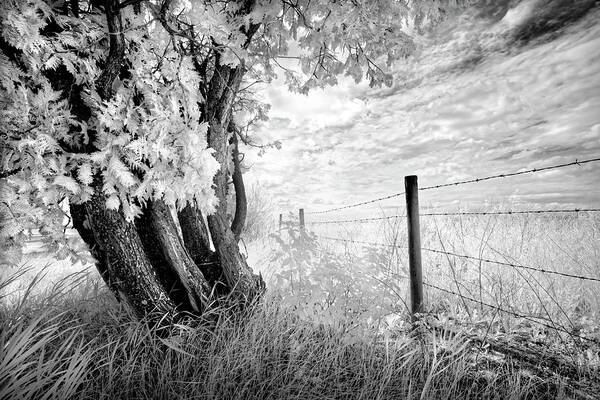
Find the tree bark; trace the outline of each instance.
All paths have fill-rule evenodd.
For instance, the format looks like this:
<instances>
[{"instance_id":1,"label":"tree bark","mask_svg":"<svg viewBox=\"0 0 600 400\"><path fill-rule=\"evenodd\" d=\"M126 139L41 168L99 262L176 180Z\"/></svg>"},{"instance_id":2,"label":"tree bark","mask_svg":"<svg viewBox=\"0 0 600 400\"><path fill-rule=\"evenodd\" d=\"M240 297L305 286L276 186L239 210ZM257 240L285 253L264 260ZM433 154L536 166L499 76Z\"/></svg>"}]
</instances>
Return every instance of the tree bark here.
<instances>
[{"instance_id":1,"label":"tree bark","mask_svg":"<svg viewBox=\"0 0 600 400\"><path fill-rule=\"evenodd\" d=\"M83 240L87 245L91 254L95 259L98 272L106 284L115 295L118 301L120 301L119 293L113 278L110 276L107 257L105 252L100 247L96 241L92 230L86 224L86 212L85 205L79 204L69 203L70 213L73 226L78 232Z\"/></svg>"},{"instance_id":2,"label":"tree bark","mask_svg":"<svg viewBox=\"0 0 600 400\"><path fill-rule=\"evenodd\" d=\"M234 170L232 178L235 192L235 214L232 223L232 229L235 238L238 243L244 228L247 214L247 201L241 166L240 156L238 146L238 138L235 129L231 129L232 133L232 137L231 141L233 145L232 155L234 166Z\"/></svg>"},{"instance_id":3,"label":"tree bark","mask_svg":"<svg viewBox=\"0 0 600 400\"><path fill-rule=\"evenodd\" d=\"M180 225L185 246L194 262L205 277L209 284L213 285L221 278L222 272L220 265L215 254L211 249L209 233L207 228L201 210L189 204L178 212L178 220Z\"/></svg>"},{"instance_id":4,"label":"tree bark","mask_svg":"<svg viewBox=\"0 0 600 400\"><path fill-rule=\"evenodd\" d=\"M114 81L119 75L124 63L125 49L125 41L120 10L119 0L105 0L104 3L105 14L107 19L107 23L109 36L109 51L106 62L96 84L99 95L105 100L111 98L113 94L112 88Z\"/></svg>"},{"instance_id":5,"label":"tree bark","mask_svg":"<svg viewBox=\"0 0 600 400\"><path fill-rule=\"evenodd\" d=\"M228 287L249 299L253 298L258 292L262 284L253 274L245 259L241 256L236 238L227 219L227 201L229 174L228 162L229 154L229 133L228 129L231 118L232 105L243 75L243 66L232 68L228 66L220 65L218 54L215 63L215 71L211 80L207 99L206 114L209 125L208 134L208 145L215 150L215 157L221 166L214 177L215 194L219 202L216 212L208 216L208 224L215 250L225 277Z\"/></svg>"},{"instance_id":6,"label":"tree bark","mask_svg":"<svg viewBox=\"0 0 600 400\"><path fill-rule=\"evenodd\" d=\"M189 303L195 312L200 312L206 307L211 290L210 286L202 273L198 268L186 250L184 245L181 241L175 223L167 206L162 200L152 200L147 207L147 211L150 215L151 228L153 233L161 247L162 252L167 264L174 272L185 289Z\"/></svg>"},{"instance_id":7,"label":"tree bark","mask_svg":"<svg viewBox=\"0 0 600 400\"><path fill-rule=\"evenodd\" d=\"M176 304L168 297L166 288L162 285L154 266L150 263L141 240L134 224L127 222L121 212L107 209L105 197L101 189L101 179L97 177L94 186L95 192L91 199L84 204L88 221L95 241L105 255L105 263L111 283L118 292L121 300L125 301L134 312L140 318L152 313L164 314L173 312L176 308ZM101 266L104 260L99 260Z\"/></svg>"}]
</instances>

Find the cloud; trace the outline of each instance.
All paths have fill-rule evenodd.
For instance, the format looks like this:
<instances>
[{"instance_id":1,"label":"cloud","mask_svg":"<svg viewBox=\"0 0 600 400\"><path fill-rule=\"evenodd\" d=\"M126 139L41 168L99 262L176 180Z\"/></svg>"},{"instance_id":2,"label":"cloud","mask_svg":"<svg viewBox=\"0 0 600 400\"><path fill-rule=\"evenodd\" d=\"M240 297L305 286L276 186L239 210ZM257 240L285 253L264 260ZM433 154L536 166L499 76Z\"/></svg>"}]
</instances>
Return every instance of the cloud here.
<instances>
[{"instance_id":1,"label":"cloud","mask_svg":"<svg viewBox=\"0 0 600 400\"><path fill-rule=\"evenodd\" d=\"M341 78L338 86L312 90L306 95L289 92L281 80L276 81L274 85L267 90L266 99L272 106L271 115L275 118L282 118L289 119L291 128L301 127L306 131L313 132L325 127L338 126L345 126L351 123L364 106L364 102L354 95L355 90L350 83L349 79Z\"/></svg>"},{"instance_id":2,"label":"cloud","mask_svg":"<svg viewBox=\"0 0 600 400\"><path fill-rule=\"evenodd\" d=\"M254 165L248 178L266 183L281 209L291 208L324 209L401 192L405 175L417 174L422 185L430 185L570 161L600 155L600 26L589 22L600 15L597 10L552 41L502 52L487 50L477 64L468 66L460 64L461 59L472 55L468 34L457 34L448 40L433 43L416 58L397 68L395 85L388 89L372 89L343 79L337 87L313 91L307 96L289 93L280 81L270 88L265 96L272 105L271 118L259 135L282 140L282 150L269 150L262 158L250 152L247 159ZM423 204L452 207L458 205L476 207L506 201L521 206L582 206L597 205L600 183L599 167L589 166L464 186L423 193ZM370 215L402 204L403 198L399 197L384 202L339 213L335 217Z\"/></svg>"}]
</instances>

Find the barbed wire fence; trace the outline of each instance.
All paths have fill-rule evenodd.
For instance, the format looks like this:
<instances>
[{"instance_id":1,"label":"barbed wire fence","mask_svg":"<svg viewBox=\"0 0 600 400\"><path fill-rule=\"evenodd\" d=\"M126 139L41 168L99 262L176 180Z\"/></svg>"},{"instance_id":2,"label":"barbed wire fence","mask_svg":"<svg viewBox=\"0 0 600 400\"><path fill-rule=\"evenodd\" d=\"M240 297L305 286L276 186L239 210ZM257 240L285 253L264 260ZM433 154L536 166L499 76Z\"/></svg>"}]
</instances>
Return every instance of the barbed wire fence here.
<instances>
[{"instance_id":1,"label":"barbed wire fence","mask_svg":"<svg viewBox=\"0 0 600 400\"><path fill-rule=\"evenodd\" d=\"M600 212L600 207L551 209L504 210L492 211L440 212L419 213L418 192L478 183L491 180L506 178L527 174L533 174L545 171L583 165L600 161L600 157L588 159L493 175L422 187L418 188L416 176L405 177L405 191L364 201L318 211L306 212L300 208L300 228L305 229L304 215L320 215L362 206L405 196L407 213L388 216L308 221L309 225L336 225L377 222L402 219L407 219L408 237L408 246L370 241L347 239L321 235L313 236L321 240L352 244L385 247L408 250L410 291L413 318L424 311L423 286L451 295L512 316L540 324L548 328L565 333L582 340L589 341L590 339L579 335L550 319L531 315L490 304L455 291L443 288L427 280L423 281L422 275L421 252L425 252L492 265L499 267L538 273L552 276L596 283L600 283L600 277L564 272L524 265L519 263L495 260L481 256L474 256L446 250L420 246L420 227L419 218L424 217L451 216L508 216L534 214L575 214ZM280 231L283 221L280 213Z\"/></svg>"}]
</instances>

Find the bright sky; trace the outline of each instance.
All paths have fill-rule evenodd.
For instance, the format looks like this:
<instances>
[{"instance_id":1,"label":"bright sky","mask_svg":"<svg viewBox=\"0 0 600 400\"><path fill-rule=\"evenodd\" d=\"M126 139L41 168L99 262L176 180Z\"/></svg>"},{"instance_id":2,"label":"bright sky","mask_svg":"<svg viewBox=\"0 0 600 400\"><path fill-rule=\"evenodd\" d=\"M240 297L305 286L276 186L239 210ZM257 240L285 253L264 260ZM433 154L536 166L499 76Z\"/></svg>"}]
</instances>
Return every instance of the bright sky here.
<instances>
[{"instance_id":1,"label":"bright sky","mask_svg":"<svg viewBox=\"0 0 600 400\"><path fill-rule=\"evenodd\" d=\"M309 211L323 210L403 191L404 175L418 175L420 185L425 186L591 158L600 157L600 23L598 7L553 40L529 44L523 47L507 47L502 35L526 13L526 9L515 10L493 25L472 20L467 23L454 24L434 37L423 40L421 53L404 64L396 66L395 83L392 88L373 90L365 83L357 84L346 78L336 87L315 91L307 96L289 93L281 82L275 82L265 89L264 97L271 105L270 120L257 134L265 140L282 140L282 150L270 150L261 157L254 153L248 154L247 161L252 168L247 177L251 181L260 181L275 201L276 212L287 212L302 207ZM421 193L421 204L437 206L441 209L502 207L508 209L600 206L600 162L580 167L572 167L541 173ZM391 212L389 207L402 204L403 196L393 200L336 213L335 217L361 216Z\"/></svg>"}]
</instances>

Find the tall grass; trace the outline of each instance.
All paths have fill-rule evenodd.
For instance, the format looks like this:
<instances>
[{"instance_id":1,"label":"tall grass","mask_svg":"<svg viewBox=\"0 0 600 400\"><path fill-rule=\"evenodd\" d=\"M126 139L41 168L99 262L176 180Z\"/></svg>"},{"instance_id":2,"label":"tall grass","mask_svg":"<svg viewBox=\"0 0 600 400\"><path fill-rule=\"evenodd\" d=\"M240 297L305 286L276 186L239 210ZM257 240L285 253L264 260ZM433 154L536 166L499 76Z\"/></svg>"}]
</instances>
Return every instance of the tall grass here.
<instances>
[{"instance_id":1,"label":"tall grass","mask_svg":"<svg viewBox=\"0 0 600 400\"><path fill-rule=\"evenodd\" d=\"M385 243L386 247L327 242L309 233L303 235L292 225L279 237L269 277L269 293L242 316L222 307L211 311L218 317L205 321L189 321L171 327L171 331L158 333L146 321L136 321L109 293L95 271L75 273L43 286L52 266L0 274L0 399L455 399L592 398L600 389L600 351L597 345L582 342L527 321L439 291L427 288L427 317L413 330L404 300L407 292L404 220L398 220L372 227L361 225L318 234ZM600 220L592 215L553 218L524 216L479 218L465 216L422 220L423 246L582 275L599 276ZM506 309L551 320L573 332L591 338L598 336L600 292L593 282L581 282L534 272L525 272L433 254L424 254L424 279L437 285ZM531 341L552 356L562 357L577 370L566 377L547 371L502 354L474 339L474 335L496 338L505 335L518 339L525 349ZM261 247L270 242L263 237Z\"/></svg>"},{"instance_id":2,"label":"tall grass","mask_svg":"<svg viewBox=\"0 0 600 400\"><path fill-rule=\"evenodd\" d=\"M509 362L495 364L483 357L476 358L468 338L423 330L420 334L398 331L382 335L366 326L352 326L342 320L328 324L318 324L302 318L290 307L282 306L280 294L270 293L243 315L233 314L224 309L213 310L219 317L216 322L189 321L172 327L169 335L158 335L145 321L135 321L116 303L111 294L94 280L82 279L77 276L39 295L2 302L0 329L0 399L372 399L470 399L553 398L566 392L560 380L540 380L521 371Z\"/></svg>"},{"instance_id":3,"label":"tall grass","mask_svg":"<svg viewBox=\"0 0 600 400\"><path fill-rule=\"evenodd\" d=\"M498 311L481 304L489 304L515 313L549 321L574 332L586 331L589 336L600 339L600 284L596 281L579 279L436 253L423 251L423 276L425 281L474 300L466 300L448 293L426 288L426 301L431 311L446 311L472 322ZM421 222L421 234L423 247L544 270L600 279L600 219L599 215L583 213L579 215L549 216L539 215L422 217ZM338 254L338 258L347 260L347 271L353 270L355 266L368 263L370 274L377 274L385 283L385 287L379 287L381 299L392 293L399 298L407 298L408 259L405 221L401 219L350 226L315 225L318 244L323 253L332 252ZM386 246L371 246L358 243L321 240L318 236L331 236L352 240L378 242ZM506 318L507 323L515 320Z\"/></svg>"}]
</instances>

